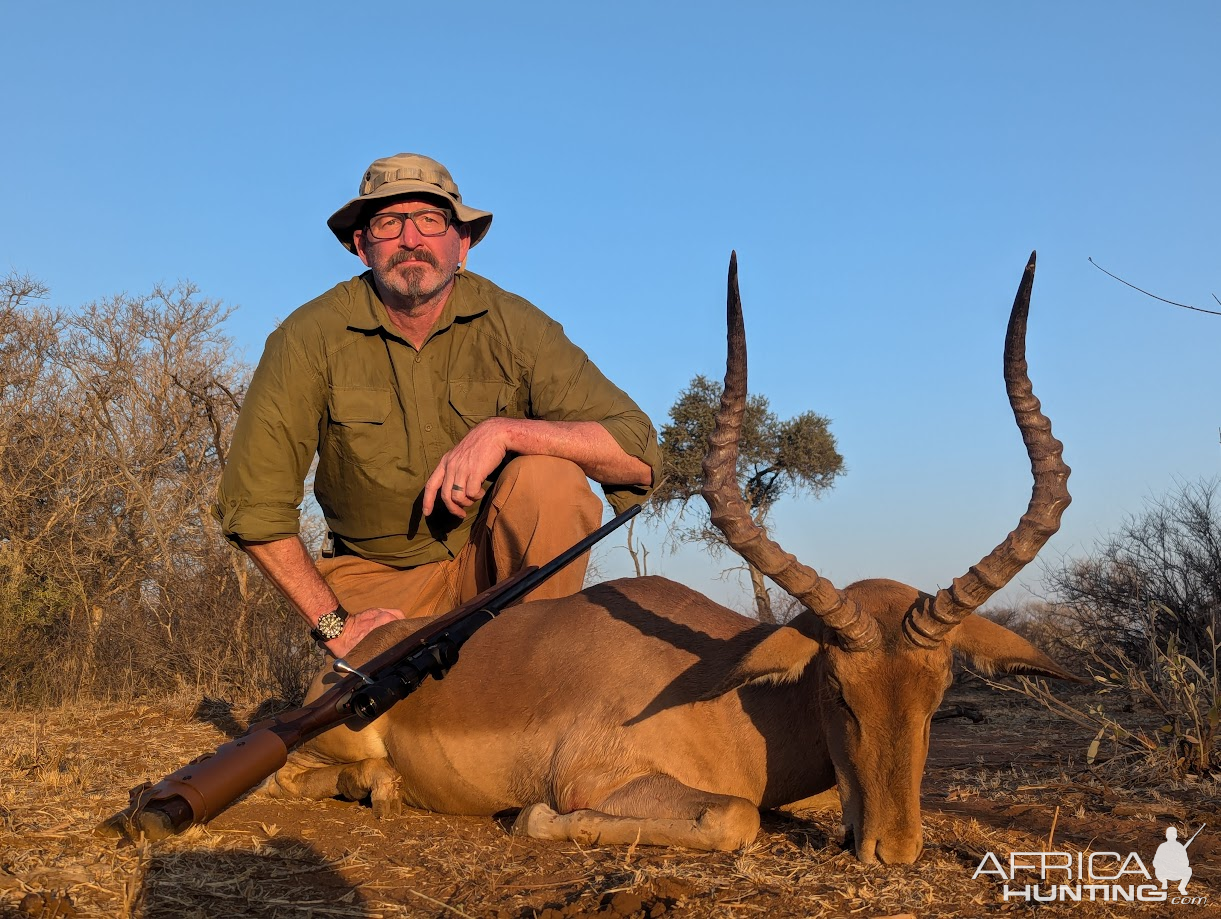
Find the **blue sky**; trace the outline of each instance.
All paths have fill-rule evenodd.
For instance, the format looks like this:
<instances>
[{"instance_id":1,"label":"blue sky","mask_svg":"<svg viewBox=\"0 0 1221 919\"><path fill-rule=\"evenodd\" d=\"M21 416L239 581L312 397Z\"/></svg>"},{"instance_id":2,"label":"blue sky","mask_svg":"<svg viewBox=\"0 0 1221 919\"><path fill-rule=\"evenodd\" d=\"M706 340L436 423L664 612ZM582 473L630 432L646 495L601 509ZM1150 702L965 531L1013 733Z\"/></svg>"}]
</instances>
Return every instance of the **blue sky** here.
<instances>
[{"instance_id":1,"label":"blue sky","mask_svg":"<svg viewBox=\"0 0 1221 919\"><path fill-rule=\"evenodd\" d=\"M1221 318L1159 305L1103 275L1087 259L1167 297L1208 308L1221 290L1221 54L1221 5L1211 2L858 3L479 3L363 7L321 3L46 3L3 6L6 139L0 146L0 267L37 275L64 306L184 278L237 309L228 328L252 363L278 318L362 267L329 236L324 219L350 196L369 161L400 150L428 153L450 166L468 202L497 216L468 266L543 307L658 421L694 373L721 374L725 265L737 248L752 360L751 384L785 417L811 408L830 417L850 472L823 499L791 502L776 512L777 538L838 583L886 575L929 589L947 584L1003 538L1025 508L1030 486L1027 462L1004 397L999 358L1007 311L1029 250L1040 251L1029 340L1032 379L1072 464L1074 502L1044 557L1080 554L1150 497L1221 472L1217 355ZM645 534L654 568L737 604L738 588L715 580L721 563L660 552L661 534ZM1037 562L1005 596L1017 600L1040 588ZM624 551L605 555L607 575L627 571Z\"/></svg>"}]
</instances>

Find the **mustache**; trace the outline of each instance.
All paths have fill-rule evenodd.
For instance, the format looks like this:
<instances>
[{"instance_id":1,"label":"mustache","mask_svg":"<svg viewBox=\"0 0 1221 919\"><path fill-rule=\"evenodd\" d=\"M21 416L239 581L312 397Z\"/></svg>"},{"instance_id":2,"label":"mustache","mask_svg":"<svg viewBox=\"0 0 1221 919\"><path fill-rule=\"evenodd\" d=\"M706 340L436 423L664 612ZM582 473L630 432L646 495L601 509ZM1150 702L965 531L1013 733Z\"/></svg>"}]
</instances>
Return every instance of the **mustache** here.
<instances>
[{"instance_id":1,"label":"mustache","mask_svg":"<svg viewBox=\"0 0 1221 919\"><path fill-rule=\"evenodd\" d=\"M420 261L428 264L435 268L439 268L439 264L436 258L432 253L425 249L415 249L396 252L390 256L388 267L392 268L405 262L412 261Z\"/></svg>"}]
</instances>

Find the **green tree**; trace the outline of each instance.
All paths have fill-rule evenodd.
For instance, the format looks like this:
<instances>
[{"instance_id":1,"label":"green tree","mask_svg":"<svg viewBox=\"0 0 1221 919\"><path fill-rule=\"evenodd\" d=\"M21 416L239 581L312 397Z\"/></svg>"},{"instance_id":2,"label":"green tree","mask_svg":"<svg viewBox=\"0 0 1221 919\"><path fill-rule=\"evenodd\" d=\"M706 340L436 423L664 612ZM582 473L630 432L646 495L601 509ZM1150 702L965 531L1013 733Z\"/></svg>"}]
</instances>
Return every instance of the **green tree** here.
<instances>
[{"instance_id":1,"label":"green tree","mask_svg":"<svg viewBox=\"0 0 1221 919\"><path fill-rule=\"evenodd\" d=\"M767 397L753 394L748 399L739 448L737 476L741 493L755 523L766 531L770 511L782 497L807 493L817 496L846 471L827 418L810 411L782 421L771 409ZM721 396L721 386L700 374L679 394L659 435L664 465L661 480L651 499L651 510L658 514L676 511L680 522L691 509L690 500L699 496L703 481L702 462ZM674 531L676 542L701 543L718 552L726 545L723 535L711 525L703 501L696 501L697 520ZM763 574L748 564L757 617L763 622L776 622Z\"/></svg>"}]
</instances>

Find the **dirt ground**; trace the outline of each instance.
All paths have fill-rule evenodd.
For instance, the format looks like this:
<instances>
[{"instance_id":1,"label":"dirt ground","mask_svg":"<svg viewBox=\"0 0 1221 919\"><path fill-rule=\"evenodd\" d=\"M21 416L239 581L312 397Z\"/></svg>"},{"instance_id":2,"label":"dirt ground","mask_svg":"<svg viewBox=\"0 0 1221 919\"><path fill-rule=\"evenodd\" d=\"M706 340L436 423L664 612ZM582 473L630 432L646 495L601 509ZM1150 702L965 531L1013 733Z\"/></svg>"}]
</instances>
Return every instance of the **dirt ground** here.
<instances>
[{"instance_id":1,"label":"dirt ground","mask_svg":"<svg viewBox=\"0 0 1221 919\"><path fill-rule=\"evenodd\" d=\"M1025 698L975 685L954 688L946 704L975 707L987 717L978 724L961 717L936 724L923 789L925 852L914 866L863 865L841 848L838 806L834 801L764 815L762 831L751 848L733 853L556 844L512 838L508 818L450 817L408 810L403 816L377 822L368 807L348 802L290 803L246 799L206 825L159 844L119 845L90 831L125 804L129 786L159 778L239 732L241 727L223 705L181 704L0 714L0 917L351 917L472 917L569 919L597 915L621 919L707 917L979 917L999 915L1081 916L1221 916L1221 789L1216 782L1170 782L1137 760L1116 755L1098 765L1084 766L1090 732L1056 718ZM994 873L972 878L989 851L1005 866L1012 851L1136 852L1147 869L1170 824L1185 838L1207 823L1191 847L1190 905L1097 902L1034 904L1003 896L1003 882Z\"/></svg>"}]
</instances>

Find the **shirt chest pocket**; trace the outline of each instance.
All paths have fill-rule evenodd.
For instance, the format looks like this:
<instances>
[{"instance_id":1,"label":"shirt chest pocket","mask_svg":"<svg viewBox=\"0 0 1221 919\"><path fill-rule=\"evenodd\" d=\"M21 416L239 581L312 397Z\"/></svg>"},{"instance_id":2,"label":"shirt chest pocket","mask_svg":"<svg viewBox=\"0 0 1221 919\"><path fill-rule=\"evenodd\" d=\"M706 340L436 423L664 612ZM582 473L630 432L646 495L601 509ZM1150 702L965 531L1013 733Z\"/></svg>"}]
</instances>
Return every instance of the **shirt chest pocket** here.
<instances>
[{"instance_id":1,"label":"shirt chest pocket","mask_svg":"<svg viewBox=\"0 0 1221 919\"><path fill-rule=\"evenodd\" d=\"M451 421L455 438L460 438L481 421L497 416L522 417L523 411L516 404L517 387L502 380L485 381L475 380L462 380L448 382L448 400L451 411Z\"/></svg>"},{"instance_id":2,"label":"shirt chest pocket","mask_svg":"<svg viewBox=\"0 0 1221 919\"><path fill-rule=\"evenodd\" d=\"M393 393L389 390L363 389L333 389L330 394L328 409L329 416L328 437L343 461L359 465L374 463L391 451L394 426L387 424L394 402Z\"/></svg>"}]
</instances>

